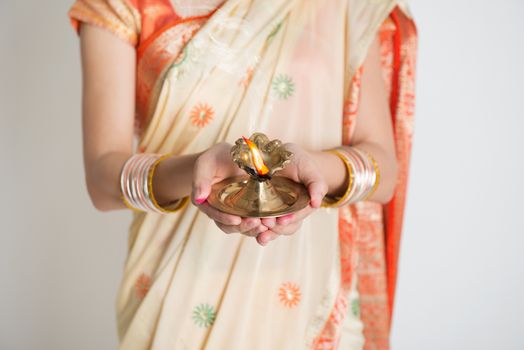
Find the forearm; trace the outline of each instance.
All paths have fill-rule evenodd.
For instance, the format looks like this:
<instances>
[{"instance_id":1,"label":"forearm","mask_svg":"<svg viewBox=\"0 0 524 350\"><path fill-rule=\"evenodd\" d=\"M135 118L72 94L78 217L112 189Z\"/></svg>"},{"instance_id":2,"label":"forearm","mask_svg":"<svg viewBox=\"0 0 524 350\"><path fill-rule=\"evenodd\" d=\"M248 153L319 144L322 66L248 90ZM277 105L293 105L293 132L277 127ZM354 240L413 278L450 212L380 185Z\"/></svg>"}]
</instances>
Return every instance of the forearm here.
<instances>
[{"instance_id":1,"label":"forearm","mask_svg":"<svg viewBox=\"0 0 524 350\"><path fill-rule=\"evenodd\" d=\"M341 160L336 154L323 151L309 151L311 155L328 186L328 195L333 196L340 196L344 193L348 180L348 176L345 164Z\"/></svg>"},{"instance_id":2,"label":"forearm","mask_svg":"<svg viewBox=\"0 0 524 350\"><path fill-rule=\"evenodd\" d=\"M195 161L201 153L196 153L187 155L170 157L162 161L157 167L153 177L153 192L158 203L161 205L190 195L192 190L192 185Z\"/></svg>"},{"instance_id":3,"label":"forearm","mask_svg":"<svg viewBox=\"0 0 524 350\"><path fill-rule=\"evenodd\" d=\"M397 176L397 164L395 155L393 152L386 150L382 147L372 143L362 142L353 146L357 147L370 153L378 164L380 175L380 180L376 191L366 200L378 202L384 204L390 201L394 193ZM342 196L348 184L348 174L345 166L342 160L334 154L323 151L312 151L312 155L322 173L324 178L328 185L328 195L336 197Z\"/></svg>"},{"instance_id":4,"label":"forearm","mask_svg":"<svg viewBox=\"0 0 524 350\"><path fill-rule=\"evenodd\" d=\"M384 204L390 201L394 193L397 180L397 166L395 150L394 129L389 104L389 95L382 74L380 41L378 35L371 45L363 65L358 108L355 127L351 137L352 142L351 147L356 147L369 153L377 163L380 175L378 186L371 196L367 197L366 200L378 202ZM329 187L328 194L338 197L342 196L348 183L347 172L342 160L333 154L318 154L321 172L323 172ZM338 161L338 165L334 165Z\"/></svg>"},{"instance_id":5,"label":"forearm","mask_svg":"<svg viewBox=\"0 0 524 350\"><path fill-rule=\"evenodd\" d=\"M86 164L86 179L88 191L93 204L99 211L107 211L127 208L121 199L120 178L121 171L126 161L132 155L125 152L110 152ZM153 192L159 204L170 203L168 202L188 196L191 192L194 163L199 154L192 154L181 156L172 156L162 161L157 167L154 173L153 180Z\"/></svg>"}]
</instances>

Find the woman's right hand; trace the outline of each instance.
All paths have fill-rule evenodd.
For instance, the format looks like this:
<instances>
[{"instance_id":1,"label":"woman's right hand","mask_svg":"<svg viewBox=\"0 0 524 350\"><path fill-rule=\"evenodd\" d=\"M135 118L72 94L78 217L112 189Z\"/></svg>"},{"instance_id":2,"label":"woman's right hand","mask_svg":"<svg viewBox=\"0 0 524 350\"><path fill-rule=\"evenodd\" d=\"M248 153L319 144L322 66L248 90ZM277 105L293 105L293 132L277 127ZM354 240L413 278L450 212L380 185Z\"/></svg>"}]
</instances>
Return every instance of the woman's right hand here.
<instances>
[{"instance_id":1,"label":"woman's right hand","mask_svg":"<svg viewBox=\"0 0 524 350\"><path fill-rule=\"evenodd\" d=\"M226 233L241 233L245 235L255 237L259 234L268 230L268 226L275 225L274 220L266 220L266 225L262 224L261 220L257 218L244 218L222 212L210 206L206 201L211 192L212 185L225 179L234 176L246 174L237 166L231 160L230 152L232 145L226 142L222 142L214 145L199 155L195 162L193 173L193 178L191 199L192 203L214 221L221 230Z\"/></svg>"}]
</instances>

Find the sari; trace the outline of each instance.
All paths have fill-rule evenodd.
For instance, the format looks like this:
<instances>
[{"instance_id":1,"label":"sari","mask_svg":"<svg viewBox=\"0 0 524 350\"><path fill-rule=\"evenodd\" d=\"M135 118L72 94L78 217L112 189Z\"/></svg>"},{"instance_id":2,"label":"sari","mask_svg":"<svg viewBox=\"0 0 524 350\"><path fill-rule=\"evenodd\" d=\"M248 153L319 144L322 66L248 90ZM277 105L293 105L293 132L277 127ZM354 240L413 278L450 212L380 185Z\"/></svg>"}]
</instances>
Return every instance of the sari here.
<instances>
[{"instance_id":1,"label":"sari","mask_svg":"<svg viewBox=\"0 0 524 350\"><path fill-rule=\"evenodd\" d=\"M323 207L310 215L294 235L281 237L263 248L254 239L241 235L226 235L195 207L189 204L170 215L134 212L129 231L128 252L116 305L118 330L121 349L388 349L393 304L413 130L416 29L407 5L401 1L385 0L203 0L199 1L137 0L77 0L68 13L76 30L81 22L103 27L135 47L137 55L136 108L135 127L139 152L170 153L180 155L199 152L222 140L232 143L239 137L259 130L274 138L296 143L308 149L325 149L349 144L357 121L363 60L373 39L378 35L381 43L382 71L389 92L399 176L393 199L386 205L368 201L360 202L337 209Z\"/></svg>"}]
</instances>

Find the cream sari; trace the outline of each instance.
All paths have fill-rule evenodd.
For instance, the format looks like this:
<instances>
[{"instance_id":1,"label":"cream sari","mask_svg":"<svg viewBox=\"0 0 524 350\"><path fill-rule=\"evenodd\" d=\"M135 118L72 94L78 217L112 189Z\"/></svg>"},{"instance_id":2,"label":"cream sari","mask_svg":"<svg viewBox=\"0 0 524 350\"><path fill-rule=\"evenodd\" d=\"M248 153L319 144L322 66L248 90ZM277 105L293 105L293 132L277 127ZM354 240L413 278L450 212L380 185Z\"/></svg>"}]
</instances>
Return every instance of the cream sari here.
<instances>
[{"instance_id":1,"label":"cream sari","mask_svg":"<svg viewBox=\"0 0 524 350\"><path fill-rule=\"evenodd\" d=\"M279 238L265 247L259 246L254 239L240 235L226 235L205 215L189 203L174 215L135 213L130 229L129 252L117 302L117 317L122 349L334 349L338 344L345 349L360 349L363 345L362 324L354 307L346 307L338 323L331 319L342 292L351 305L358 300L355 277L350 279L351 289L342 289L341 266L338 209L320 209L305 220L298 233ZM350 92L350 84L380 26L398 2L394 1L334 0L227 0L206 22L188 22L178 25L180 41L170 44L179 52L157 86L149 121L139 141L139 150L146 152L184 154L199 152L221 141L233 142L240 136L261 130L270 137L299 144L308 149L326 149L343 144L343 108ZM330 340L326 341L326 327L331 321Z\"/></svg>"}]
</instances>

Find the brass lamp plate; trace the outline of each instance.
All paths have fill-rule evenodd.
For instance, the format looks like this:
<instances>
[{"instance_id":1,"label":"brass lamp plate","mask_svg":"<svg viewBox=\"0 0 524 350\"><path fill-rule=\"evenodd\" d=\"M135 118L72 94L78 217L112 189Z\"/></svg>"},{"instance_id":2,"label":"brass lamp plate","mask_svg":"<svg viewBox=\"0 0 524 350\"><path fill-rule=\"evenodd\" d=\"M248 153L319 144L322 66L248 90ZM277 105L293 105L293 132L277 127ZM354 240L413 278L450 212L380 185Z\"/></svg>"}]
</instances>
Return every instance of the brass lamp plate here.
<instances>
[{"instance_id":1,"label":"brass lamp plate","mask_svg":"<svg viewBox=\"0 0 524 350\"><path fill-rule=\"evenodd\" d=\"M303 185L285 177L279 176L272 177L271 180L263 181L256 180L249 176L236 176L224 180L218 183L214 184L210 195L207 200L211 206L226 213L243 217L256 217L260 218L275 217L284 215L301 210L309 204L310 199L307 189Z\"/></svg>"}]
</instances>

